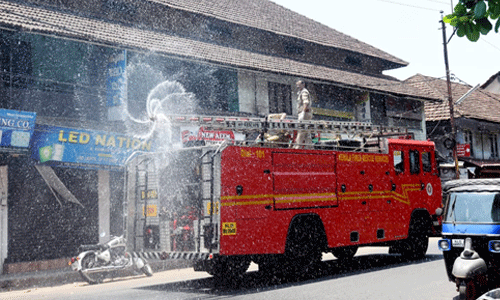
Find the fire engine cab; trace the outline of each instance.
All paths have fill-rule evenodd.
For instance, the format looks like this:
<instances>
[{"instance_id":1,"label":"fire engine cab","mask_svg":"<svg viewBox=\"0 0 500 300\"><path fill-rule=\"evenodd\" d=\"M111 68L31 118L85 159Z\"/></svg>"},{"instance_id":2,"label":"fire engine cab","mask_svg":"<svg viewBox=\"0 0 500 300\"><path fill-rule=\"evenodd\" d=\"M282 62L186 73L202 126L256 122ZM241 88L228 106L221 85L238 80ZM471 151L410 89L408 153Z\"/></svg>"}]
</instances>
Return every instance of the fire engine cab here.
<instances>
[{"instance_id":1,"label":"fire engine cab","mask_svg":"<svg viewBox=\"0 0 500 300\"><path fill-rule=\"evenodd\" d=\"M288 264L302 268L313 266L320 261L323 252L330 252L340 260L350 260L360 246L390 246L390 253L399 253L410 259L423 258L427 250L429 236L435 234L439 223L435 211L441 207L441 185L436 164L434 142L412 140L410 134L400 128L376 126L359 122L308 121L263 118L170 116L169 121L176 126L199 126L206 130L220 130L239 133L252 139L229 140L216 144L209 144L203 139L189 140L189 146L160 153L141 154L134 157L127 166L128 201L136 206L136 218L129 222L129 232L143 232L145 228L159 233L154 251L160 252L163 259L194 259L194 270L205 271L216 276L232 276L244 273L252 261L258 264L260 269L271 271ZM294 145L293 136L299 129L315 135L314 143L310 145ZM136 236L137 245L145 245L140 236Z\"/></svg>"}]
</instances>

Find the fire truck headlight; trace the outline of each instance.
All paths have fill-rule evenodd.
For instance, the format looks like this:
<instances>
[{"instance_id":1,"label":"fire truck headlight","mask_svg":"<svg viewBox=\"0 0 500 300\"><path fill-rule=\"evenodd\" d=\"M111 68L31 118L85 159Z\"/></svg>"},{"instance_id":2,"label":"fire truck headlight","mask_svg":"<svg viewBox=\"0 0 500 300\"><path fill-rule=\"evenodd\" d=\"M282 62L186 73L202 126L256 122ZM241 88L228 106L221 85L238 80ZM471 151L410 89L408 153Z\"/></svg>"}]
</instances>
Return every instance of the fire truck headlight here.
<instances>
[{"instance_id":1,"label":"fire truck headlight","mask_svg":"<svg viewBox=\"0 0 500 300\"><path fill-rule=\"evenodd\" d=\"M438 241L438 246L441 251L449 251L451 248L451 241L448 239L442 239Z\"/></svg>"},{"instance_id":2,"label":"fire truck headlight","mask_svg":"<svg viewBox=\"0 0 500 300\"><path fill-rule=\"evenodd\" d=\"M495 253L500 253L500 240L493 240L489 242L489 251Z\"/></svg>"}]
</instances>

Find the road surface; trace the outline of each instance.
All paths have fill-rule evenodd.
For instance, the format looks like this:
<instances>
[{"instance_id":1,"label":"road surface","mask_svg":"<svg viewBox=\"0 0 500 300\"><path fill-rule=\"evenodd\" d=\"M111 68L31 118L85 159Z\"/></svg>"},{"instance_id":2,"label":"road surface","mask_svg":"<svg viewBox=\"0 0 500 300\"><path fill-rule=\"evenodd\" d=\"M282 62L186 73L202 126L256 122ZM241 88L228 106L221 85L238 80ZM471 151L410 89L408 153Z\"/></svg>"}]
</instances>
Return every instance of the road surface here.
<instances>
[{"instance_id":1,"label":"road surface","mask_svg":"<svg viewBox=\"0 0 500 300\"><path fill-rule=\"evenodd\" d=\"M156 273L151 277L140 275L123 278L110 279L99 285L91 285L81 282L46 288L35 288L10 292L0 293L0 299L115 299L119 300L136 299L271 299L378 299L382 300L399 299L415 299L452 300L458 295L453 284L447 279L441 253L437 248L437 238L431 238L426 258L418 261L408 261L397 255L388 255L388 248L380 247L360 248L353 261L348 264L341 264L330 254L325 254L322 263L316 271L294 276L270 276L258 271L257 265L252 264L249 271L241 279L222 282L215 282L213 278L204 272L195 272L190 269L173 270Z\"/></svg>"}]
</instances>

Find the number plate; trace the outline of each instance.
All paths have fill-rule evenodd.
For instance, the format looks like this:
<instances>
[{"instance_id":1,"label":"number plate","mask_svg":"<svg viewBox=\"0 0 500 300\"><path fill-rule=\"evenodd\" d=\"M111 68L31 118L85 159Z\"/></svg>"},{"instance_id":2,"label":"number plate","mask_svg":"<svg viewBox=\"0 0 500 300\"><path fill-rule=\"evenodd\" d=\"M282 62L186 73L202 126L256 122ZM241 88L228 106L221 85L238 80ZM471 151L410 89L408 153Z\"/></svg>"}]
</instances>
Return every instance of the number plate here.
<instances>
[{"instance_id":1,"label":"number plate","mask_svg":"<svg viewBox=\"0 0 500 300\"><path fill-rule=\"evenodd\" d=\"M464 239L452 239L452 246L454 247L458 247L463 248L464 246Z\"/></svg>"}]
</instances>

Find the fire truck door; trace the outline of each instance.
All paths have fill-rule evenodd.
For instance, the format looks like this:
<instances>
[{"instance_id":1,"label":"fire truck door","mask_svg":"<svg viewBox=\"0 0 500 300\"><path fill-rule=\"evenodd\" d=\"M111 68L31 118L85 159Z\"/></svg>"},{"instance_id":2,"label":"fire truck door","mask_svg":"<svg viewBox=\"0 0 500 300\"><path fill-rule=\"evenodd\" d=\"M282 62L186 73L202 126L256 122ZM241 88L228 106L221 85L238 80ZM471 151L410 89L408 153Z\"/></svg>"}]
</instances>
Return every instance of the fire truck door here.
<instances>
[{"instance_id":1,"label":"fire truck door","mask_svg":"<svg viewBox=\"0 0 500 300\"><path fill-rule=\"evenodd\" d=\"M335 166L336 156L333 154L326 155L302 153L282 153L276 152L272 154L273 158L274 207L277 210L333 207L338 205L338 201L336 193L336 177Z\"/></svg>"}]
</instances>

